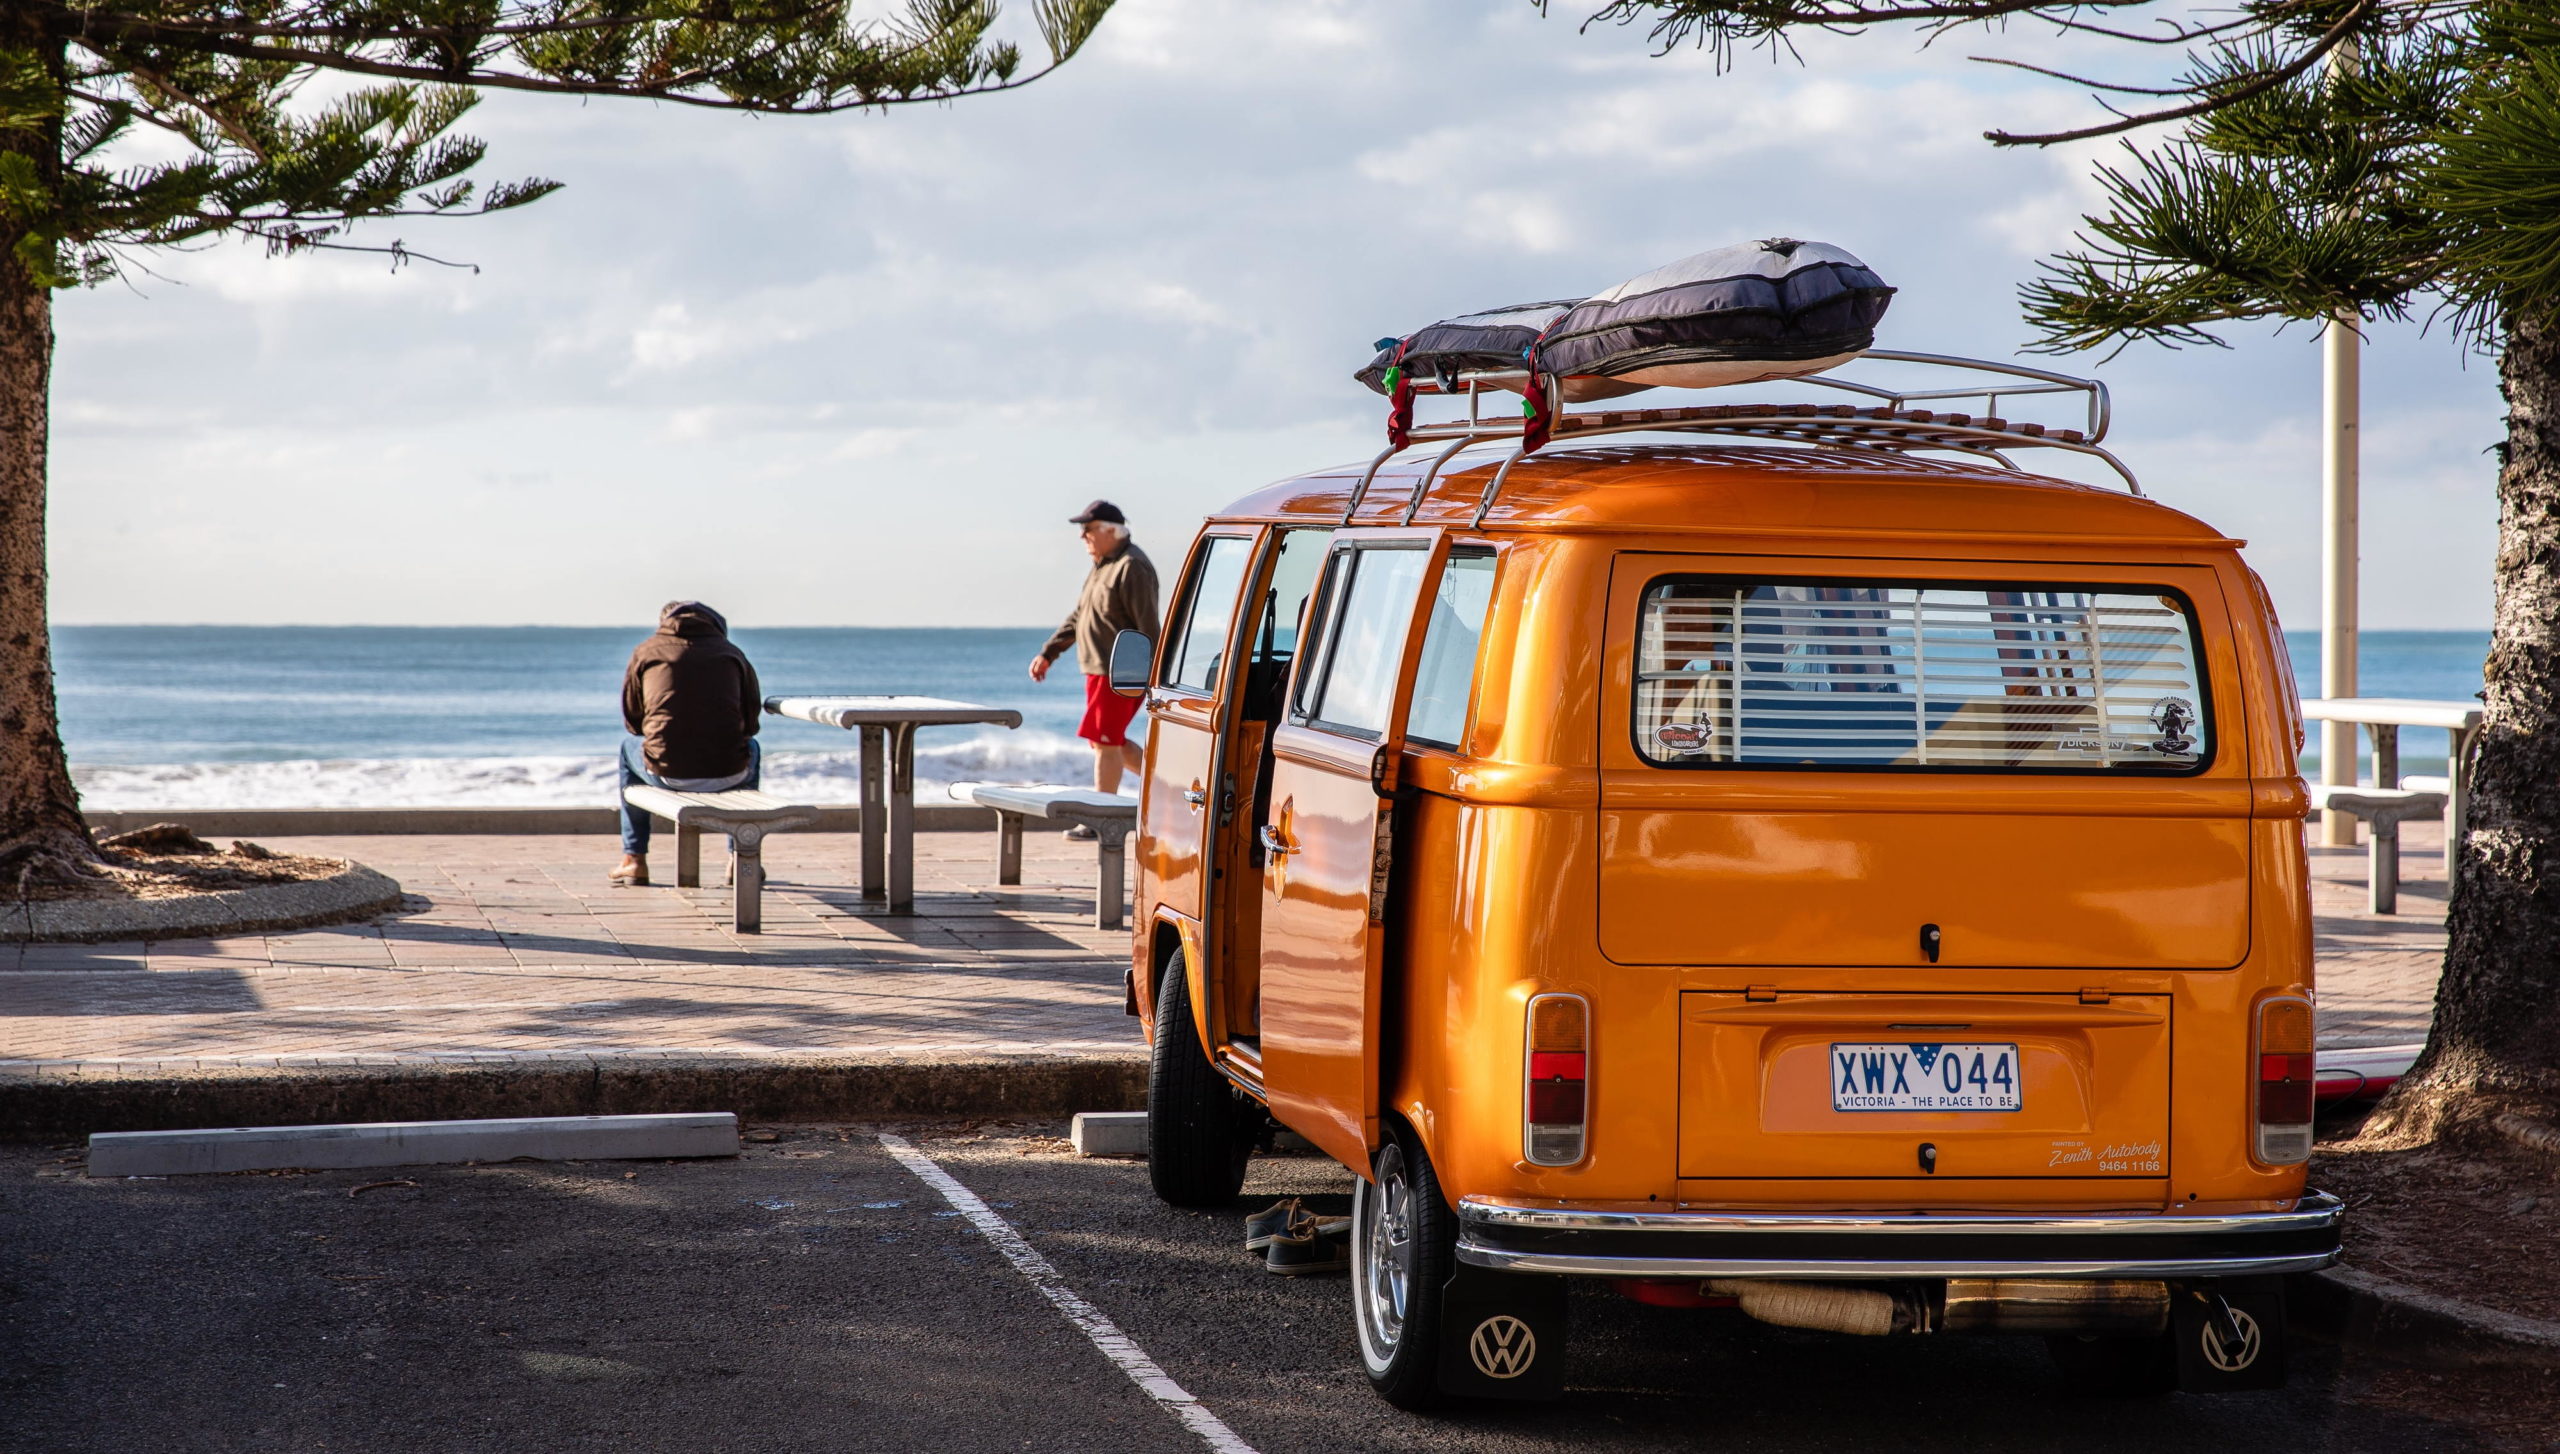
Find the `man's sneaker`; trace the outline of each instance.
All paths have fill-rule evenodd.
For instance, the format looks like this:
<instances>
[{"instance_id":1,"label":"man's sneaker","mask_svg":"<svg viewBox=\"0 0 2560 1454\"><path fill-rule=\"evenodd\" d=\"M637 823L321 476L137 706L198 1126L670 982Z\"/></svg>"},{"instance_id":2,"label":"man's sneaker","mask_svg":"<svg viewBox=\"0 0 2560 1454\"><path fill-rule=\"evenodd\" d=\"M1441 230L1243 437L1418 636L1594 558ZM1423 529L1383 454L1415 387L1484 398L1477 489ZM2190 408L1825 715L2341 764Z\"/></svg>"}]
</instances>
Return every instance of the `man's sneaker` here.
<instances>
[{"instance_id":1,"label":"man's sneaker","mask_svg":"<svg viewBox=\"0 0 2560 1454\"><path fill-rule=\"evenodd\" d=\"M1062 835L1065 839L1079 841L1095 841L1099 836L1090 825L1078 824L1063 831Z\"/></svg>"},{"instance_id":2,"label":"man's sneaker","mask_svg":"<svg viewBox=\"0 0 2560 1454\"><path fill-rule=\"evenodd\" d=\"M1273 1274L1290 1276L1322 1274L1348 1271L1350 1261L1347 1235L1323 1235L1316 1231L1314 1220L1310 1218L1300 1224L1299 1228L1275 1236L1266 1251L1266 1268Z\"/></svg>"},{"instance_id":3,"label":"man's sneaker","mask_svg":"<svg viewBox=\"0 0 2560 1454\"><path fill-rule=\"evenodd\" d=\"M1245 1250L1250 1253L1263 1253L1276 1236L1287 1233L1302 1213L1302 1205L1297 1198L1288 1198L1261 1212L1249 1215L1245 1223Z\"/></svg>"}]
</instances>

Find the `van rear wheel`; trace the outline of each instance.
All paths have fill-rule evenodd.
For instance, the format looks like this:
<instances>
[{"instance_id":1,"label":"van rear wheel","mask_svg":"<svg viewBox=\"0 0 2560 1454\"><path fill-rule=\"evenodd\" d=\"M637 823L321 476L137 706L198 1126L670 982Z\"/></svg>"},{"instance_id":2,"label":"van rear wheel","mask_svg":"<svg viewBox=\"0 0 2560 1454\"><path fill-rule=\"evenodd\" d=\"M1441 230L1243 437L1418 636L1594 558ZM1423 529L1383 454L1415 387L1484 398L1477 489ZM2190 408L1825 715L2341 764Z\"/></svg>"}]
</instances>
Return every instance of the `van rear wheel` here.
<instances>
[{"instance_id":1,"label":"van rear wheel","mask_svg":"<svg viewBox=\"0 0 2560 1454\"><path fill-rule=\"evenodd\" d=\"M1440 1402L1437 1370L1446 1291L1453 1267L1456 1226L1428 1157L1410 1130L1398 1125L1375 1157L1371 1180L1355 1183L1352 1221L1351 1278L1358 1342L1365 1373L1378 1393L1395 1407L1418 1411Z\"/></svg>"},{"instance_id":2,"label":"van rear wheel","mask_svg":"<svg viewBox=\"0 0 2560 1454\"><path fill-rule=\"evenodd\" d=\"M1210 1059L1198 1036L1189 1002L1186 956L1179 950L1169 957L1157 994L1147 1099L1149 1172L1153 1190L1165 1203L1186 1208L1216 1208L1231 1204L1240 1194L1260 1118L1258 1107L1236 1090Z\"/></svg>"}]
</instances>

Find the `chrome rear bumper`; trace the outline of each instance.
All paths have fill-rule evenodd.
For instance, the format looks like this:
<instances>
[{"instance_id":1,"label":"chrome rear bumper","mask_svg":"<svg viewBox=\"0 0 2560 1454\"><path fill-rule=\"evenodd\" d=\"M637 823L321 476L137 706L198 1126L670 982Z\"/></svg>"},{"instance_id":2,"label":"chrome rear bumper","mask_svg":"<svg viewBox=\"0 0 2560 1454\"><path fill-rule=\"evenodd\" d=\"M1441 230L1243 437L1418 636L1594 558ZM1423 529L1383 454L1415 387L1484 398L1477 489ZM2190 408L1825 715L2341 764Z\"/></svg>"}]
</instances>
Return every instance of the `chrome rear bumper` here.
<instances>
[{"instance_id":1,"label":"chrome rear bumper","mask_svg":"<svg viewBox=\"0 0 2560 1454\"><path fill-rule=\"evenodd\" d=\"M2145 1213L2052 1214L1801 1214L1682 1211L1645 1204L1589 1205L1483 1197L1461 1199L1458 1259L1471 1266L1517 1272L1640 1278L1747 1277L1854 1279L2034 1276L2038 1277L2141 1278L2254 1276L2315 1270L2338 1261L2343 1202L2327 1193L2311 1192L2290 1211L2200 1215Z\"/></svg>"}]
</instances>

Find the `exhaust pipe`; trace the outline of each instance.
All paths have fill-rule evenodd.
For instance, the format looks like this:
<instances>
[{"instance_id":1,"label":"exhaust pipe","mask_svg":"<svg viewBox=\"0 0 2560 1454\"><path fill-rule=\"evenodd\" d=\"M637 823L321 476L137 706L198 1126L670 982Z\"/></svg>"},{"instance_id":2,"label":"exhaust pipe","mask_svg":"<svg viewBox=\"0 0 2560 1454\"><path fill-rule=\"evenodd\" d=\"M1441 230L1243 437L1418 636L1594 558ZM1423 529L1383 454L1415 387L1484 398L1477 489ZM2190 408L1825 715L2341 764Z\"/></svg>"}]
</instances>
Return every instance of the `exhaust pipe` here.
<instances>
[{"instance_id":1,"label":"exhaust pipe","mask_svg":"<svg viewBox=\"0 0 2560 1454\"><path fill-rule=\"evenodd\" d=\"M2171 1313L2168 1286L2162 1281L2013 1278L1950 1278L1946 1283L1939 1329L1952 1333L2004 1333L2150 1336L2166 1331Z\"/></svg>"},{"instance_id":2,"label":"exhaust pipe","mask_svg":"<svg viewBox=\"0 0 2560 1454\"><path fill-rule=\"evenodd\" d=\"M1761 1322L1787 1327L1868 1336L1929 1331L1930 1321L1928 1304L1917 1293L1844 1283L1715 1279L1706 1285L1712 1295L1734 1297L1741 1312Z\"/></svg>"},{"instance_id":3,"label":"exhaust pipe","mask_svg":"<svg viewBox=\"0 0 2560 1454\"><path fill-rule=\"evenodd\" d=\"M1775 1326L1865 1336L1926 1333L2072 1334L2135 1337L2157 1335L2169 1327L2170 1299L2167 1284L2159 1281L2014 1278L1958 1278L1946 1280L1941 1297L1936 1287L1890 1287L1859 1283L1722 1279L1706 1281L1702 1291L1715 1297L1731 1297L1744 1315Z\"/></svg>"}]
</instances>

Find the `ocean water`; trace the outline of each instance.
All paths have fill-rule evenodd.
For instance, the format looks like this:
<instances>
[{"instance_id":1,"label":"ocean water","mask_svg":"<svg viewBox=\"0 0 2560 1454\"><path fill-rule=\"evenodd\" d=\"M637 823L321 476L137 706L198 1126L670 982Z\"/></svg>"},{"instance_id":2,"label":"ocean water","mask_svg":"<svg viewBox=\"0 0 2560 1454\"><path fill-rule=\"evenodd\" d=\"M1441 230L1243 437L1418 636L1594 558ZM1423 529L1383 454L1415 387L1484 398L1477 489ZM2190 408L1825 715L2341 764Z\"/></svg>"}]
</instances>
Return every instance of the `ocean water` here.
<instances>
[{"instance_id":1,"label":"ocean water","mask_svg":"<svg viewBox=\"0 0 2560 1454\"><path fill-rule=\"evenodd\" d=\"M99 809L290 806L572 805L611 802L622 667L644 632L620 628L258 627L72 627L54 629L63 730L85 805ZM1072 735L1083 710L1082 681L1070 656L1040 685L1024 672L1046 629L739 628L732 638L752 659L768 696L907 692L1021 710L1023 727L924 728L918 739L919 796L930 798L953 780L1090 783L1091 751ZM767 788L809 801L850 802L859 798L857 734L769 716L762 730Z\"/></svg>"},{"instance_id":2,"label":"ocean water","mask_svg":"<svg viewBox=\"0 0 2560 1454\"><path fill-rule=\"evenodd\" d=\"M2489 632L2367 631L2361 634L2358 652L2358 697L2395 698L2474 702L2484 689L2483 669L2489 642ZM2439 730L2403 728L2400 733L2401 772L2440 775L2445 771L2447 734ZM2305 699L2319 697L2320 632L2290 631L2285 633L2300 692ZM2310 723L2302 761L2305 774L2316 777L2319 769L2319 724ZM2359 734L2360 774L2369 769L2369 757Z\"/></svg>"},{"instance_id":3,"label":"ocean water","mask_svg":"<svg viewBox=\"0 0 2560 1454\"><path fill-rule=\"evenodd\" d=\"M64 730L85 803L99 809L297 806L557 805L609 802L621 667L641 632L616 628L312 627L73 627L54 631ZM1023 728L927 728L918 738L919 793L930 798L952 781L1089 782L1091 753L1072 733L1082 710L1081 682L1069 660L1043 685L1029 682L1023 668L1046 634L1042 629L741 628L734 637L755 663L768 694L914 692L1020 709ZM2368 632L2362 641L2362 695L2468 700L2480 691L2486 632ZM771 717L764 727L767 786L797 798L842 803L858 797L854 734ZM2442 733L2405 732L2404 770L2440 771ZM2288 633L2305 696L2317 695L2318 634Z\"/></svg>"}]
</instances>

